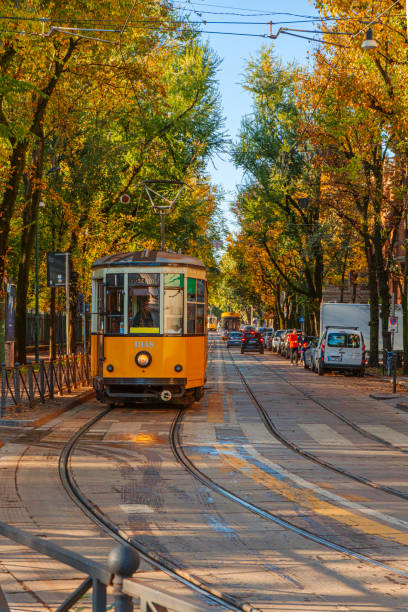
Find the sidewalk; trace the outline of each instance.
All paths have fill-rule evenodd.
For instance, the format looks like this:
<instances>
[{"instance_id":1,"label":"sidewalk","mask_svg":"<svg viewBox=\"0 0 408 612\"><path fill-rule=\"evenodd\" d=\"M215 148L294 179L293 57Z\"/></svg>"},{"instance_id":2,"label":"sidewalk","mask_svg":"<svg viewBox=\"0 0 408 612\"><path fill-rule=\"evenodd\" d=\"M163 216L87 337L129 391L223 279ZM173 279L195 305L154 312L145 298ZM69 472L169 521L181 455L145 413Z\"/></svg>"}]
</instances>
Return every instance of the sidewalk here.
<instances>
[{"instance_id":1,"label":"sidewalk","mask_svg":"<svg viewBox=\"0 0 408 612\"><path fill-rule=\"evenodd\" d=\"M91 400L94 394L92 387L84 386L73 390L69 394L66 390L62 396L56 397L52 400L47 399L43 405L41 402L37 401L31 409L27 403L22 405L18 412L14 408L7 411L4 417L0 419L0 447L1 443L2 433L9 431L13 428L29 427L32 428L42 426L66 411L82 403Z\"/></svg>"}]
</instances>

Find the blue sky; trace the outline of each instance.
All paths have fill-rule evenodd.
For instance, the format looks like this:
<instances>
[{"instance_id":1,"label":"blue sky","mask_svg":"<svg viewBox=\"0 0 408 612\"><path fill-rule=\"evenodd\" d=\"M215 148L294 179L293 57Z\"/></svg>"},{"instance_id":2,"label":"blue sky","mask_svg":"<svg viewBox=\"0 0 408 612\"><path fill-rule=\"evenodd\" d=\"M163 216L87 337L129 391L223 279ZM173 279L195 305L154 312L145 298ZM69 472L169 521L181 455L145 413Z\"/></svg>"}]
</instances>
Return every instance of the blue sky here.
<instances>
[{"instance_id":1,"label":"blue sky","mask_svg":"<svg viewBox=\"0 0 408 612\"><path fill-rule=\"evenodd\" d=\"M269 34L270 26L265 22L284 22L301 20L301 18L282 14L255 15L258 13L292 13L302 15L315 15L316 11L308 0L254 0L250 2L243 0L179 0L180 5L187 6L201 14L201 18L210 21L225 21L263 22L255 25L215 24L206 23L203 30L236 32L254 34ZM242 117L251 112L251 99L241 86L246 63L251 56L255 56L264 44L271 45L271 40L256 37L236 36L213 34L203 34L203 39L207 40L222 60L219 75L220 86L224 114L226 119L226 129L231 139L237 137ZM233 230L233 217L229 211L229 202L234 199L237 184L242 183L242 172L234 167L227 155L222 158L215 158L209 165L208 170L214 183L221 185L226 193L223 209L229 226ZM312 51L312 42L281 34L274 42L275 53L285 62L295 61L302 63L307 62L307 50ZM309 29L313 26L303 23L291 24L281 24L288 27ZM272 32L276 33L280 25L272 25ZM195 14L191 12L191 20Z\"/></svg>"}]
</instances>

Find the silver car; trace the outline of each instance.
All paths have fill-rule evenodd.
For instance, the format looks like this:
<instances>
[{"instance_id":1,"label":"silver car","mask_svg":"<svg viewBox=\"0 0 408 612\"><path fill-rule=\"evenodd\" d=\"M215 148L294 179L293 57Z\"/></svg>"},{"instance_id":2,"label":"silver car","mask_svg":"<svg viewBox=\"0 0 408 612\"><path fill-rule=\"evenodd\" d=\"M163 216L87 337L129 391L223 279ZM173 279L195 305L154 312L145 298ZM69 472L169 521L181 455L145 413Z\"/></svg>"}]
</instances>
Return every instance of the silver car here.
<instances>
[{"instance_id":1,"label":"silver car","mask_svg":"<svg viewBox=\"0 0 408 612\"><path fill-rule=\"evenodd\" d=\"M287 331L285 330L277 330L274 334L274 335L271 342L271 349L273 352L277 352L281 340L281 336Z\"/></svg>"}]
</instances>

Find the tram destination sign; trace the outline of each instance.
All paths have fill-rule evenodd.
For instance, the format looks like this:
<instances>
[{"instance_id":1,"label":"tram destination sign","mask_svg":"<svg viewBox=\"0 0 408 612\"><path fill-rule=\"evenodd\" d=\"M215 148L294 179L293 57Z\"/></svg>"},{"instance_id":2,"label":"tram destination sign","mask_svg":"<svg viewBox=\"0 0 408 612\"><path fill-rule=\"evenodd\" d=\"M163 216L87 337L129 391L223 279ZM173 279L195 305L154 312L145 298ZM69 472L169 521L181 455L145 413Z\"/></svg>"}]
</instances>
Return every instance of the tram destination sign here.
<instances>
[{"instance_id":1,"label":"tram destination sign","mask_svg":"<svg viewBox=\"0 0 408 612\"><path fill-rule=\"evenodd\" d=\"M56 287L65 286L67 281L67 274L69 263L69 252L55 252L51 253L47 253L47 287Z\"/></svg>"}]
</instances>

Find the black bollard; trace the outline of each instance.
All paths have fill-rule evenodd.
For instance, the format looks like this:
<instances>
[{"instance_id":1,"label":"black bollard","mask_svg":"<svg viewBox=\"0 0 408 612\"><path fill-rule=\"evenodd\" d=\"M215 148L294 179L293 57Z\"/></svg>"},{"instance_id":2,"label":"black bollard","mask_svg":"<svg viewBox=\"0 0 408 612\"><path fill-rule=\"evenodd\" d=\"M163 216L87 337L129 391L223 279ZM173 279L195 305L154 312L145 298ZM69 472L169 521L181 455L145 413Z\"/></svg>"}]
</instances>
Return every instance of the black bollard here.
<instances>
[{"instance_id":1,"label":"black bollard","mask_svg":"<svg viewBox=\"0 0 408 612\"><path fill-rule=\"evenodd\" d=\"M124 578L130 578L139 567L140 560L138 554L128 545L123 544L116 547L110 552L108 559L108 567L110 571L114 576L113 580L114 608L115 612L133 612L133 598L123 592L123 582Z\"/></svg>"}]
</instances>

